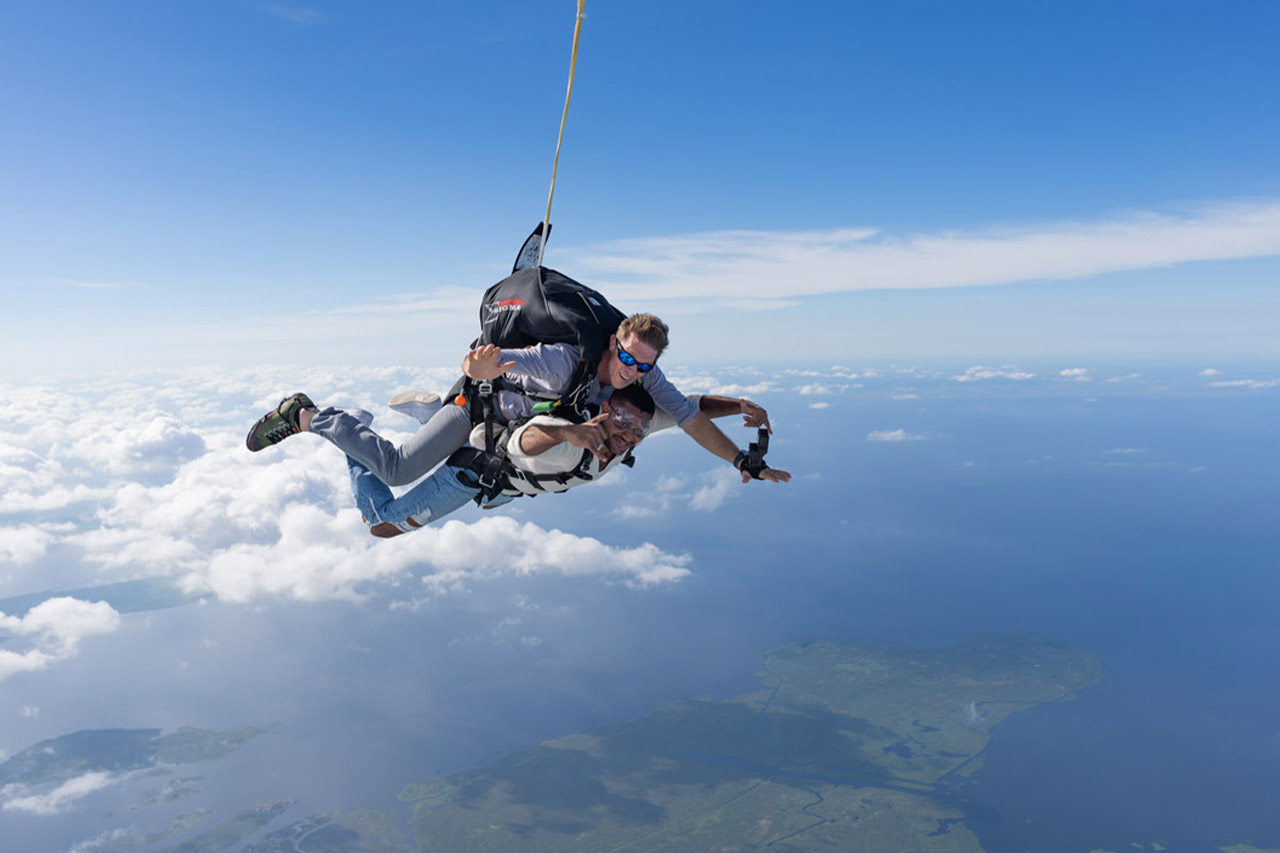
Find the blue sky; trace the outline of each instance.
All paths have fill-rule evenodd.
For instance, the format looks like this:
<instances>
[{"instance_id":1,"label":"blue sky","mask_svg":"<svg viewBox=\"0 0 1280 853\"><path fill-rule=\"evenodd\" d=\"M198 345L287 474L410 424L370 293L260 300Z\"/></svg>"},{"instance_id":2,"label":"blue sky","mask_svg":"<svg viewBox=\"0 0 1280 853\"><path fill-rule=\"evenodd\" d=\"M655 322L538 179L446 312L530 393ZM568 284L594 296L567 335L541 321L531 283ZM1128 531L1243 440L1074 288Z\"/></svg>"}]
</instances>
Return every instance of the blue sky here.
<instances>
[{"instance_id":1,"label":"blue sky","mask_svg":"<svg viewBox=\"0 0 1280 853\"><path fill-rule=\"evenodd\" d=\"M1274 48L1280 8L1269 2L1188 3L774 4L701 2L589 3L552 220L558 228L546 261L609 292L627 310L656 309L674 323L673 358L703 361L906 358L1275 359L1280 318L1280 58ZM211 363L454 364L471 335L477 294L504 273L519 242L543 211L566 80L574 2L269 3L53 2L8 4L0 14L0 187L0 283L7 307L0 356L13 373Z\"/></svg>"}]
</instances>

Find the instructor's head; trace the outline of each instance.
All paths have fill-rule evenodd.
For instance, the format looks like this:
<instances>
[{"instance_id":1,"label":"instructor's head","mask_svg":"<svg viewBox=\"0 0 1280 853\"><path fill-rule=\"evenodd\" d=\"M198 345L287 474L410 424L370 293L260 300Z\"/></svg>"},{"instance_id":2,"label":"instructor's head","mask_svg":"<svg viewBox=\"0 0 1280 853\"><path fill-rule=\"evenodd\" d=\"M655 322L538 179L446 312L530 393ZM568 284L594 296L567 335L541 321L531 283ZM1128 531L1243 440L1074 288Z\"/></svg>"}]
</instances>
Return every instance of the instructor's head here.
<instances>
[{"instance_id":1,"label":"instructor's head","mask_svg":"<svg viewBox=\"0 0 1280 853\"><path fill-rule=\"evenodd\" d=\"M610 340L609 345L601 360L598 373L601 383L616 388L623 388L635 381L644 373L649 371L668 344L669 327L656 316L649 314L635 314L624 320Z\"/></svg>"}]
</instances>

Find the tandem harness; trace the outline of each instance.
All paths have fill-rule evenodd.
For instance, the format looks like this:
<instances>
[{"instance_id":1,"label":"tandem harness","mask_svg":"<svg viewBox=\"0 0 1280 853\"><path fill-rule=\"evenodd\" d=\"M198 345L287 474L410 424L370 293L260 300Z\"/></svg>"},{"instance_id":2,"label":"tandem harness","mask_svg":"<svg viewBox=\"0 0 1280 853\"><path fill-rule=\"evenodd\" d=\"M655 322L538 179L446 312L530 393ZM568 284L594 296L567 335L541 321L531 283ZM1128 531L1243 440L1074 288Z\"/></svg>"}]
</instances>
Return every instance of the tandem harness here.
<instances>
[{"instance_id":1,"label":"tandem harness","mask_svg":"<svg viewBox=\"0 0 1280 853\"><path fill-rule=\"evenodd\" d=\"M595 455L585 448L576 466L569 470L546 474L536 474L517 468L508 458L508 442L518 428L527 422L528 418L509 423L498 423L493 404L494 382L469 383L476 387L475 397L467 396L472 408L474 422L476 409L482 410L485 429L485 448L464 447L452 453L446 464L465 470L466 474L459 473L459 478L464 484L480 489L474 500L479 506L503 493L533 497L545 492L556 493L593 480L595 475L588 473ZM629 450L620 463L632 467L635 461ZM578 416L591 414L589 408L585 413L575 412ZM476 397L480 400L479 406L472 402Z\"/></svg>"}]
</instances>

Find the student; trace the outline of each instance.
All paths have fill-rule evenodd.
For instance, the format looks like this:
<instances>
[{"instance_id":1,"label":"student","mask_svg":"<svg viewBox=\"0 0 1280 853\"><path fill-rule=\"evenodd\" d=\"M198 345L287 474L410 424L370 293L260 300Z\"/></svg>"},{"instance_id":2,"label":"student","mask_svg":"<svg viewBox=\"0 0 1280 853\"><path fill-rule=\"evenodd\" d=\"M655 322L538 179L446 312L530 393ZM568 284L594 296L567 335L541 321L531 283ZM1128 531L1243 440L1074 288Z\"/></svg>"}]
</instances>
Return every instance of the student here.
<instances>
[{"instance_id":1,"label":"student","mask_svg":"<svg viewBox=\"0 0 1280 853\"><path fill-rule=\"evenodd\" d=\"M473 501L492 509L517 497L560 492L594 481L619 464L632 465L631 451L650 432L675 425L674 418L655 412L655 402L644 389L634 383L616 391L601 407L599 415L581 424L549 415L536 415L507 433L500 440L500 455L506 464L490 489L481 484L481 467L467 464L486 454L464 448L453 455L431 475L399 498L361 462L347 456L355 502L372 534L386 539L420 528ZM708 396L692 399L708 417L720 417L741 412L741 400Z\"/></svg>"}]
</instances>

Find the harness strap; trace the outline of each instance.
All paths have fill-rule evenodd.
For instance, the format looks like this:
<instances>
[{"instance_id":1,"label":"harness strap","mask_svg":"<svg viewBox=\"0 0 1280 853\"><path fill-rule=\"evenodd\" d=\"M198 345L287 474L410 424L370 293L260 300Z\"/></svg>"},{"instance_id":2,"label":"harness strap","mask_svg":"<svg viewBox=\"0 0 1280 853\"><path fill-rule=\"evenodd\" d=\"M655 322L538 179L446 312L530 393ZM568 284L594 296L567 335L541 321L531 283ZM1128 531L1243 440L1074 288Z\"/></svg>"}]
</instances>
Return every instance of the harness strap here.
<instances>
[{"instance_id":1,"label":"harness strap","mask_svg":"<svg viewBox=\"0 0 1280 853\"><path fill-rule=\"evenodd\" d=\"M485 500L491 500L508 489L518 491L513 484L517 481L526 483L538 491L548 491L544 483L555 483L566 487L571 480L591 481L595 478L586 472L594 455L589 450L585 450L577 466L570 471L551 474L535 474L518 469L504 456L499 453L490 453L469 447L463 447L451 454L445 463L451 466L464 469L477 477L475 485L481 490L475 499L478 505ZM634 464L629 453L623 464Z\"/></svg>"}]
</instances>

